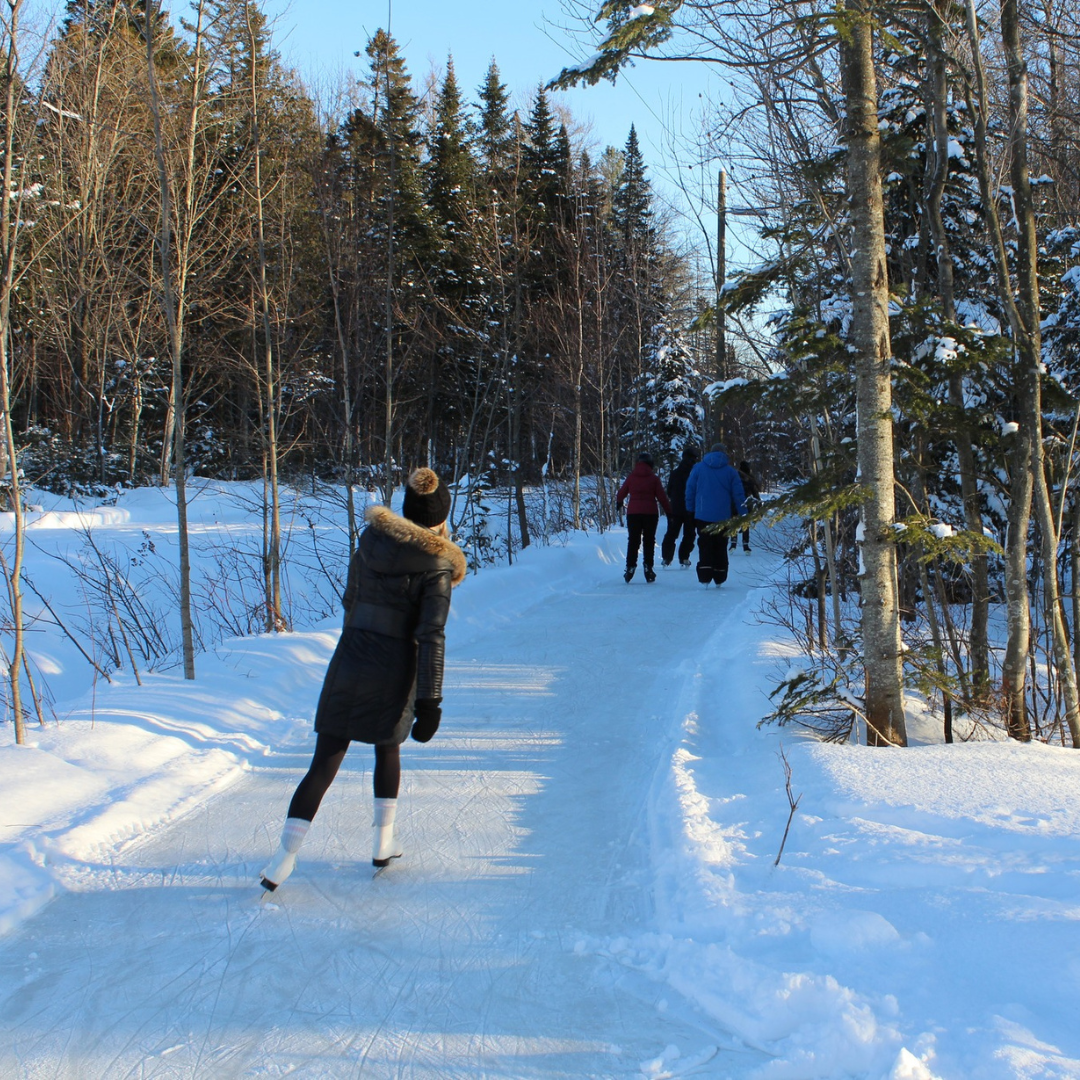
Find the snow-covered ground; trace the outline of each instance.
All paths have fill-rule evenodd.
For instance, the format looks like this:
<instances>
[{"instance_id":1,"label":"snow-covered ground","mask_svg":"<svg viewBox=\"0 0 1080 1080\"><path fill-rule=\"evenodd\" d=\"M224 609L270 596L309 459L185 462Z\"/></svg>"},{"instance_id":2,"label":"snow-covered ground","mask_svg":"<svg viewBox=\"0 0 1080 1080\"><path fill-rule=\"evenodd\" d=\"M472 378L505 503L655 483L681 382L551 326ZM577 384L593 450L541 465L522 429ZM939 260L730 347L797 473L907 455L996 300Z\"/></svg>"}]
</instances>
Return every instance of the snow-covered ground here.
<instances>
[{"instance_id":1,"label":"snow-covered ground","mask_svg":"<svg viewBox=\"0 0 1080 1080\"><path fill-rule=\"evenodd\" d=\"M621 582L624 532L580 537L469 578L454 594L443 727L431 745L405 744L400 818L405 857L374 879L370 867L370 750L355 746L315 822L293 878L267 898L256 884L313 743L309 723L339 623L316 570L292 580L296 632L216 641L208 620L194 684L173 671L94 675L72 638L90 652L109 637L88 590L50 552L87 565L96 549L136 568L156 621L174 617L154 559L167 565L176 530L166 493L147 490L78 516L54 500L31 526L30 577L72 635L45 626L30 642L58 718L17 748L6 724L0 746L0 1070L1 1077L695 1077L902 1080L1080 1076L1080 1029L1074 1017L1080 966L1080 757L1065 749L1004 743L930 744L894 751L816 744L788 731L755 727L791 647L756 614L779 563L761 548L736 556L724 588L701 588L690 571L664 570L655 585ZM191 508L203 594L242 620L246 587L226 552L256 544L260 526L229 485L206 485ZM340 530L310 498L296 513L296 560L312 568L341 555ZM800 800L779 865L774 865L789 814L782 751Z\"/></svg>"}]
</instances>

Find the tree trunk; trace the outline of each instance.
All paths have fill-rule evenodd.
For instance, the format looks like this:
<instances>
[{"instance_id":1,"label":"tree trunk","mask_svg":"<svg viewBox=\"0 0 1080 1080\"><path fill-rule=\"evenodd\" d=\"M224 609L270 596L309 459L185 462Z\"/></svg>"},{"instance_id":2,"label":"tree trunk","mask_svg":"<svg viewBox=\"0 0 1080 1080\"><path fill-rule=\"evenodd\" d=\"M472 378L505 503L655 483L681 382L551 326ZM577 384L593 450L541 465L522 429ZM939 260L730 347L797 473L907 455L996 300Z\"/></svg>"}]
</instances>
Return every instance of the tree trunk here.
<instances>
[{"instance_id":1,"label":"tree trunk","mask_svg":"<svg viewBox=\"0 0 1080 1080\"><path fill-rule=\"evenodd\" d=\"M1002 41L1008 69L1011 166L1014 210L1019 232L1017 255L1018 375L1023 387L1020 397L1024 407L1021 433L1029 449L1035 516L1039 526L1042 559L1044 566L1044 597L1053 658L1073 747L1080 748L1080 698L1065 626L1058 585L1057 562L1059 535L1047 482L1043 450L1040 373L1042 356L1038 275L1038 240L1027 160L1028 101L1028 74L1021 41L1017 0L1004 0L1001 11Z\"/></svg>"},{"instance_id":2,"label":"tree trunk","mask_svg":"<svg viewBox=\"0 0 1080 1080\"><path fill-rule=\"evenodd\" d=\"M0 422L0 438L9 486L10 508L14 518L14 553L10 566L5 565L11 610L13 645L8 674L10 683L12 716L16 743L24 744L25 734L20 673L24 663L25 639L21 577L25 545L25 522L21 498L15 440L11 415L10 340L10 317L18 223L17 198L8 194L22 189L15 176L15 138L19 19L21 0L16 0L10 5L3 73L4 87L4 128L3 161L0 167L0 181L4 195L0 202Z\"/></svg>"},{"instance_id":3,"label":"tree trunk","mask_svg":"<svg viewBox=\"0 0 1080 1080\"><path fill-rule=\"evenodd\" d=\"M927 218L936 256L937 285L945 321L956 323L954 268L948 237L941 215L941 205L948 177L949 141L947 118L948 87L947 60L942 35L944 13L939 0L929 18L931 103L934 140L933 169L928 185ZM972 601L970 643L970 682L975 702L986 702L989 693L990 681L988 624L990 607L988 558L983 551L972 553ZM964 424L955 443L958 460L961 495L967 531L981 536L984 528L978 489L975 457L969 426ZM964 413L965 395L962 375L955 373L949 378L949 400L958 413Z\"/></svg>"},{"instance_id":4,"label":"tree trunk","mask_svg":"<svg viewBox=\"0 0 1080 1080\"><path fill-rule=\"evenodd\" d=\"M860 552L861 556L862 626L868 744L906 746L895 550L893 527L895 512L891 383L891 355L888 319L888 293L881 178L876 79L873 58L872 19L864 0L848 0L840 46L841 74L847 110L847 185L855 252L851 263L853 299L851 338L856 368L859 483L863 490Z\"/></svg>"},{"instance_id":5,"label":"tree trunk","mask_svg":"<svg viewBox=\"0 0 1080 1080\"><path fill-rule=\"evenodd\" d=\"M281 521L278 473L277 416L278 408L268 281L265 236L265 196L262 183L259 93L257 74L257 36L251 22L251 9L249 5L245 8L250 52L250 97L254 182L252 195L254 200L257 250L257 287L263 335L263 390L265 397L265 428L266 450L264 465L270 501L269 510L270 516L266 550L266 558L269 577L267 602L266 627L268 631L286 629L286 623L282 607L281 580Z\"/></svg>"},{"instance_id":6,"label":"tree trunk","mask_svg":"<svg viewBox=\"0 0 1080 1080\"><path fill-rule=\"evenodd\" d=\"M161 212L160 219L159 245L163 306L168 335L172 373L171 399L173 408L173 461L178 521L180 604L184 674L186 679L195 679L194 644L190 581L191 577L185 477L185 418L182 358L184 303L184 268L175 266L172 247L173 207L172 186L163 138L160 97L157 83L154 51L154 25L161 8L149 0L144 17L148 78L155 144L154 149L159 175ZM189 168L191 161L197 117L197 97L193 97L189 135ZM193 94L197 95L200 78L193 79Z\"/></svg>"}]
</instances>

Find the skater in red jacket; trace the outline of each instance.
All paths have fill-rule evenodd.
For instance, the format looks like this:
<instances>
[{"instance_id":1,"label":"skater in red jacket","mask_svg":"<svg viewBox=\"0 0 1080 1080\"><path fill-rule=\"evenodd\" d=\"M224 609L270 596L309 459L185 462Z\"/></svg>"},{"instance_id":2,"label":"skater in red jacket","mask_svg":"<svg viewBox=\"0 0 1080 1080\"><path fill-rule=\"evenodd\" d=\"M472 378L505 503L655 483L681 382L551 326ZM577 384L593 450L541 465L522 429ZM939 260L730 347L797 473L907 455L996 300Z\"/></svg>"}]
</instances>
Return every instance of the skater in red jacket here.
<instances>
[{"instance_id":1,"label":"skater in red jacket","mask_svg":"<svg viewBox=\"0 0 1080 1080\"><path fill-rule=\"evenodd\" d=\"M617 493L617 506L620 512L628 495L627 522L629 532L624 580L629 583L635 574L639 549L643 545L643 563L646 582L652 583L657 579L653 568L656 534L659 517L658 504L663 507L665 514L671 515L672 507L660 479L653 470L653 461L651 455L643 452L639 454L635 466Z\"/></svg>"}]
</instances>

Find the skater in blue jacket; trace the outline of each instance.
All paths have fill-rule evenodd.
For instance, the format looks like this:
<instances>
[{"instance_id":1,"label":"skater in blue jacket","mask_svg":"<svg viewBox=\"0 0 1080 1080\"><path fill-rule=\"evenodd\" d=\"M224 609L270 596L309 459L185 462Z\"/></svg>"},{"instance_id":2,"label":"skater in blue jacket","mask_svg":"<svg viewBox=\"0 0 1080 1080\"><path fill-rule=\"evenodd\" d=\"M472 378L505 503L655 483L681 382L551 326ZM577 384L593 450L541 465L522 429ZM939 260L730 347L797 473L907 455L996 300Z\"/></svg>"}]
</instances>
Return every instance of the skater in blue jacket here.
<instances>
[{"instance_id":1,"label":"skater in blue jacket","mask_svg":"<svg viewBox=\"0 0 1080 1080\"><path fill-rule=\"evenodd\" d=\"M719 586L726 580L728 572L728 541L724 535L705 532L708 527L745 513L745 493L738 471L732 466L722 445L716 443L700 462L694 466L687 481L685 496L687 511L693 513L698 536L698 561L696 569L699 581L707 585L710 581Z\"/></svg>"}]
</instances>

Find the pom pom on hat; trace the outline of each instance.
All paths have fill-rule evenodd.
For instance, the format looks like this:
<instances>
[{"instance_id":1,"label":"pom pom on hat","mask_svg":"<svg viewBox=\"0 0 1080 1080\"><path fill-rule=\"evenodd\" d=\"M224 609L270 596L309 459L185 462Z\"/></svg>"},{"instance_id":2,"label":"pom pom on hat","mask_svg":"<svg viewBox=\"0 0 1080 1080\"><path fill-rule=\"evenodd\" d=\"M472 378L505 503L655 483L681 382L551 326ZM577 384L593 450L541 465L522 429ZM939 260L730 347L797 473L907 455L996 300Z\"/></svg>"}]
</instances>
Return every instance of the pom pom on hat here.
<instances>
[{"instance_id":1,"label":"pom pom on hat","mask_svg":"<svg viewBox=\"0 0 1080 1080\"><path fill-rule=\"evenodd\" d=\"M434 491L439 485L439 480L434 471L428 468L417 468L411 475L408 482L408 487L418 495L427 495Z\"/></svg>"},{"instance_id":2,"label":"pom pom on hat","mask_svg":"<svg viewBox=\"0 0 1080 1080\"><path fill-rule=\"evenodd\" d=\"M409 478L405 494L403 509L403 516L417 524L427 527L434 527L445 521L449 515L451 503L451 496L445 485L441 484L437 474L429 468L420 468L413 471Z\"/></svg>"}]
</instances>

